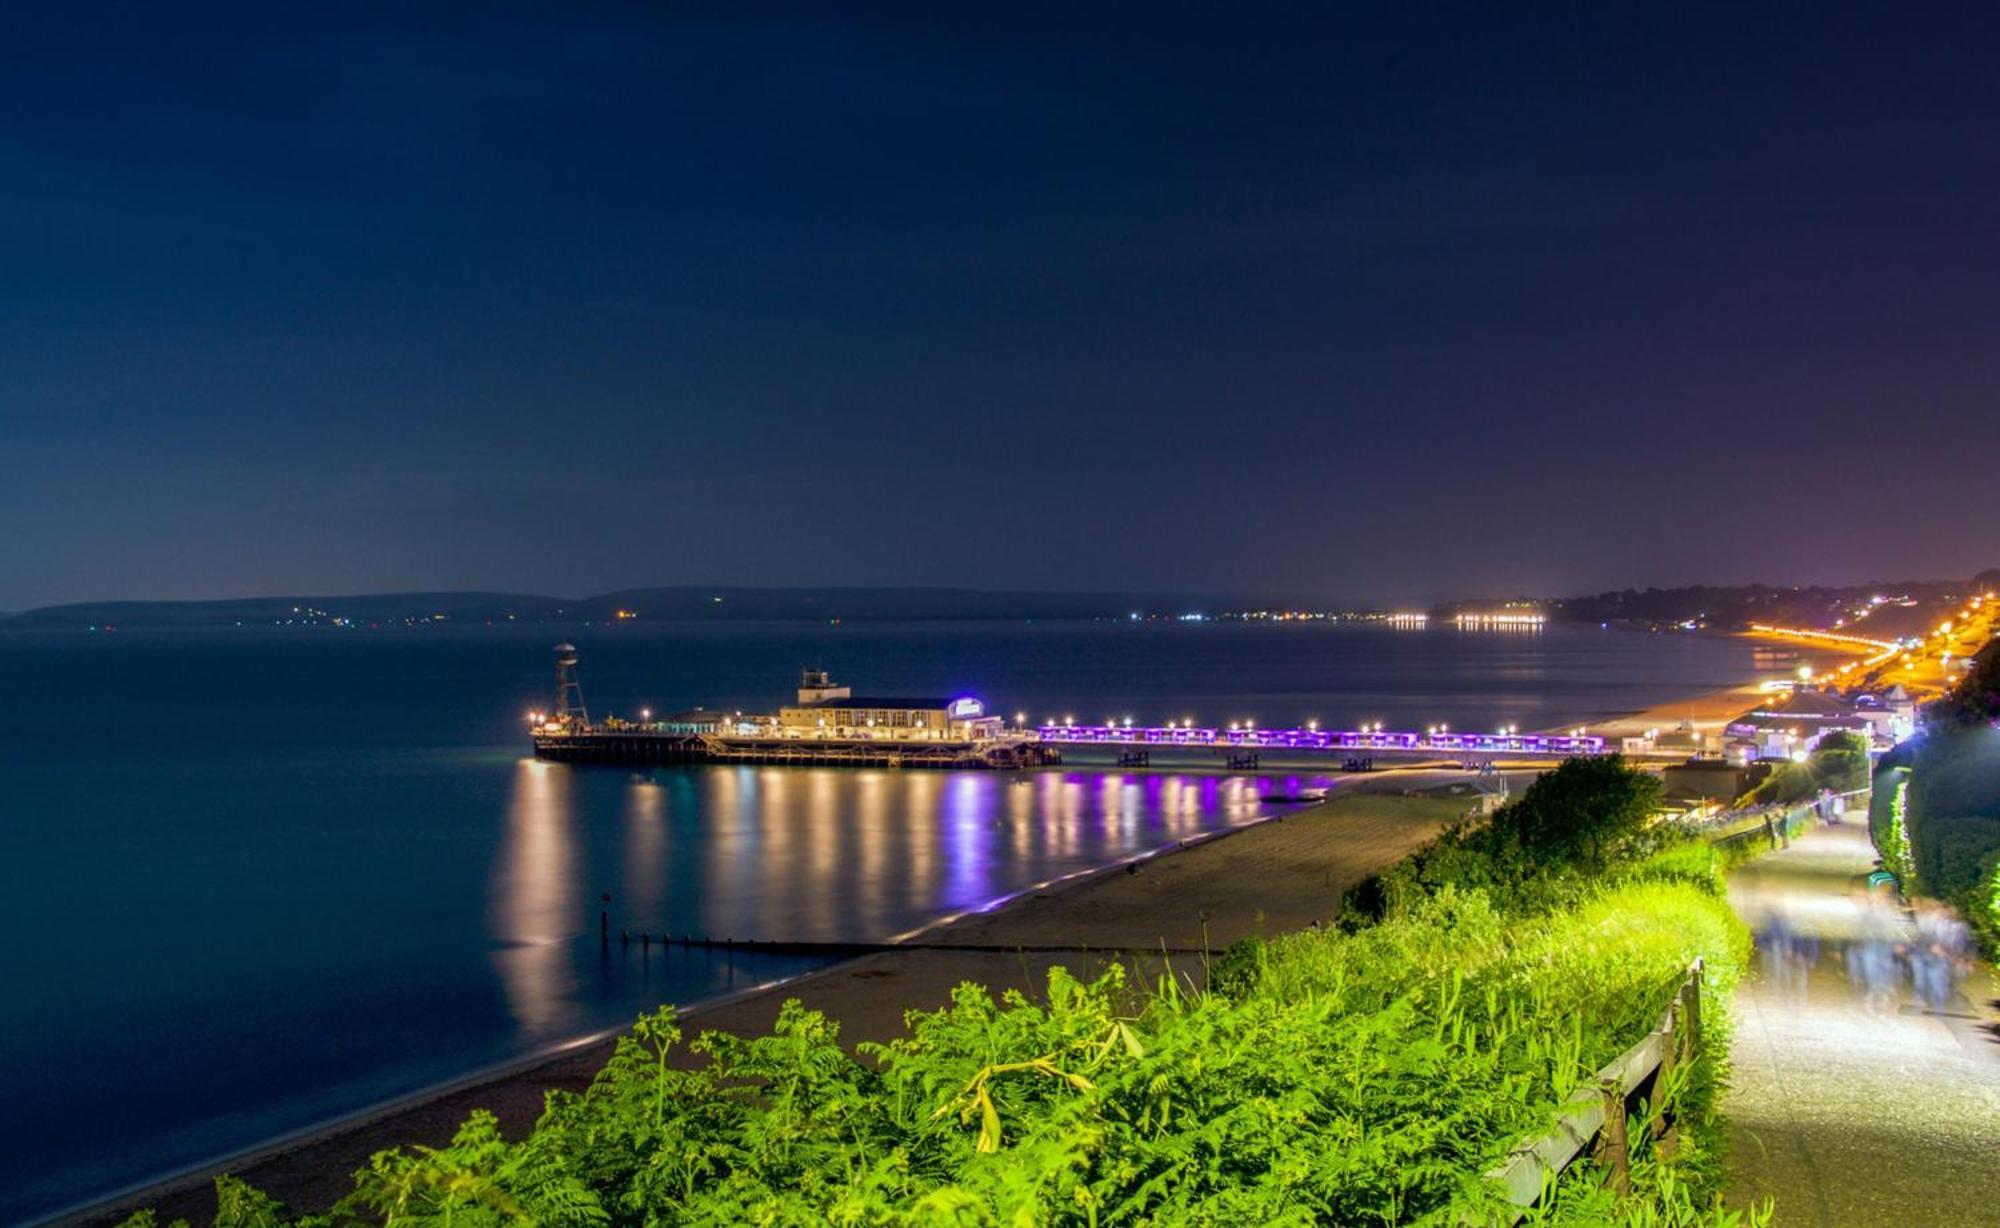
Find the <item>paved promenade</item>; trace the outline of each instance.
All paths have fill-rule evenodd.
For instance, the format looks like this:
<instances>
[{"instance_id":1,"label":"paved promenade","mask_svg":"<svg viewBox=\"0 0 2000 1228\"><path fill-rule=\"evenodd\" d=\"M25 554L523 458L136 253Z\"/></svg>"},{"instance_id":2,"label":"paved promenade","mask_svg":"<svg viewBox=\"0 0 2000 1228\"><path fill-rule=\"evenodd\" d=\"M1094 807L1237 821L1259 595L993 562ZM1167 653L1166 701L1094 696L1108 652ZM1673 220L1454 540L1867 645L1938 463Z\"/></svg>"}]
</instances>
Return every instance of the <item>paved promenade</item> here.
<instances>
[{"instance_id":1,"label":"paved promenade","mask_svg":"<svg viewBox=\"0 0 2000 1228\"><path fill-rule=\"evenodd\" d=\"M1778 1228L1892 1225L1896 1228L2000 1224L2000 1034L1993 1029L1995 987L1987 970L1974 971L1943 1013L1927 1013L1912 999L1906 972L1881 954L1909 935L1901 915L1867 908L1854 884L1874 868L1874 854L1860 822L1815 831L1733 875L1731 900L1759 934L1760 973L1746 980L1737 995L1733 1090L1725 1105L1734 1130L1728 1168L1731 1201L1735 1206L1775 1197ZM1877 963L1865 959L1872 941Z\"/></svg>"}]
</instances>

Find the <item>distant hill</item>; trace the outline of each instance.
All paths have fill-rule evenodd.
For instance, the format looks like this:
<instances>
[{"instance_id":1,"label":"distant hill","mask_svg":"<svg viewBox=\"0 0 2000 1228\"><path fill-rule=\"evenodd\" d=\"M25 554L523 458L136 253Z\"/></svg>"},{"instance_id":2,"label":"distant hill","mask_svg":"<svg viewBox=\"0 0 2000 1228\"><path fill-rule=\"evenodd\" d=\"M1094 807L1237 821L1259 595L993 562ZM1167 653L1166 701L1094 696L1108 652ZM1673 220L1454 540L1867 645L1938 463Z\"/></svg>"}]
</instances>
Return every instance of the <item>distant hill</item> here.
<instances>
[{"instance_id":1,"label":"distant hill","mask_svg":"<svg viewBox=\"0 0 2000 1228\"><path fill-rule=\"evenodd\" d=\"M1858 612L1870 611L1867 627L1855 627L1861 633L1892 638L1927 628L1935 619L1935 610L1952 606L1967 592L1984 590L1992 573L1985 573L1971 581L1886 581L1847 586L1691 586L1665 589L1623 590L1550 602L1553 615L1570 620L1644 626L1666 626L1692 621L1717 629L1740 629L1756 623L1798 627L1829 627L1856 620ZM1877 595L1895 600L1872 612L1869 602Z\"/></svg>"},{"instance_id":2,"label":"distant hill","mask_svg":"<svg viewBox=\"0 0 2000 1228\"><path fill-rule=\"evenodd\" d=\"M1156 612L1186 609L1186 599L1157 594L1065 593L905 587L779 588L676 586L625 590L585 599L574 604L573 612L589 621L612 620L623 611L641 620L774 619L935 620L1123 617L1134 611Z\"/></svg>"},{"instance_id":3,"label":"distant hill","mask_svg":"<svg viewBox=\"0 0 2000 1228\"><path fill-rule=\"evenodd\" d=\"M206 601L120 601L58 605L29 610L0 621L6 628L183 627L358 624L396 625L438 622L570 622L703 620L935 620L1123 617L1133 611L1174 612L1202 606L1198 601L1155 594L1089 594L930 588L762 588L735 586L676 586L625 590L579 599L530 594L443 592L326 596L286 596Z\"/></svg>"},{"instance_id":4,"label":"distant hill","mask_svg":"<svg viewBox=\"0 0 2000 1228\"><path fill-rule=\"evenodd\" d=\"M563 598L535 595L472 592L434 592L335 596L288 596L202 601L116 601L59 605L27 610L0 623L9 628L67 628L93 626L174 627L293 624L322 625L337 619L366 624L462 620L483 621L509 618L536 621L552 617L567 604Z\"/></svg>"}]
</instances>

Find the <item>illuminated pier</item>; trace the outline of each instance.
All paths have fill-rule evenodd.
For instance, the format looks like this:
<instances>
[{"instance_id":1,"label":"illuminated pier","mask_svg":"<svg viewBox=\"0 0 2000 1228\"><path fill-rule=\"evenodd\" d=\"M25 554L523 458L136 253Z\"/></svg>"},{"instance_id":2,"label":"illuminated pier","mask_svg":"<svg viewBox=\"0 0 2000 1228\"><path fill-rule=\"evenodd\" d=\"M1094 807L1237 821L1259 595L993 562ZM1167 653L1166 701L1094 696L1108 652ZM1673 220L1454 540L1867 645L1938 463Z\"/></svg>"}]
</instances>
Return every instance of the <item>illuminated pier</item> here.
<instances>
[{"instance_id":1,"label":"illuminated pier","mask_svg":"<svg viewBox=\"0 0 2000 1228\"><path fill-rule=\"evenodd\" d=\"M1314 727L1261 729L1252 727L1210 728L1188 725L1138 726L1127 724L1082 725L1050 722L1036 730L1041 740L1051 744L1292 750L1304 751L1437 753L1450 755L1512 753L1533 756L1592 756L1606 754L1604 737L1581 734L1525 734L1511 731L1486 734L1443 730L1415 731L1385 731L1378 727L1344 731L1324 730Z\"/></svg>"},{"instance_id":2,"label":"illuminated pier","mask_svg":"<svg viewBox=\"0 0 2000 1228\"><path fill-rule=\"evenodd\" d=\"M638 722L589 718L576 677L576 649L564 643L556 651L555 709L528 714L536 756L561 761L643 764L725 762L859 766L1017 769L1060 764L1064 746L1098 746L1118 750L1121 765L1146 766L1153 748L1218 752L1232 767L1256 767L1259 752L1333 753L1354 760L1372 760L1376 755L1453 757L1509 755L1549 759L1606 754L1605 739L1578 728L1566 733L1522 733L1510 724L1488 733L1455 731L1442 724L1421 732L1384 730L1380 723L1353 730L1323 730L1315 723L1293 728L1259 728L1247 720L1225 728L1196 726L1193 721L1146 727L1118 721L1080 725L1069 719L1029 728L1025 712L1011 726L974 696L891 698L856 696L819 669L804 672L796 701L772 716L695 710L657 719L646 709Z\"/></svg>"}]
</instances>

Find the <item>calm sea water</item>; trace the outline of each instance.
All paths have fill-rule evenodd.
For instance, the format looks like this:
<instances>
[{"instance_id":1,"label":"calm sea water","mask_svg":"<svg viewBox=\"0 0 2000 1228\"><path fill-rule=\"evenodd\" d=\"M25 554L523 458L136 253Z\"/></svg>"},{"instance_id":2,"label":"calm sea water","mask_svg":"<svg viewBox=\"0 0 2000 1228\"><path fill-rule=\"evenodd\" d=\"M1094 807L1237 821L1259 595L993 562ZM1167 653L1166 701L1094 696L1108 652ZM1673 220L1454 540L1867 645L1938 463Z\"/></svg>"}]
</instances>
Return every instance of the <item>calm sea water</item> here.
<instances>
[{"instance_id":1,"label":"calm sea water","mask_svg":"<svg viewBox=\"0 0 2000 1228\"><path fill-rule=\"evenodd\" d=\"M389 631L255 630L0 635L0 1222L20 1221L618 1022L665 1001L686 1002L805 970L812 960L599 948L599 894L610 891L612 928L799 939L880 938L1061 875L1258 816L1266 788L1312 778L1054 769L1028 775L715 767L648 771L543 765L524 758L523 712L548 705L550 643L577 642L593 712L693 706L770 710L803 664L823 665L861 691L985 695L996 712L1221 722L1555 727L1740 682L1754 672L1748 647L1729 640L1558 628L1535 634L1342 626L1098 624L738 625L597 628L465 627Z\"/></svg>"}]
</instances>

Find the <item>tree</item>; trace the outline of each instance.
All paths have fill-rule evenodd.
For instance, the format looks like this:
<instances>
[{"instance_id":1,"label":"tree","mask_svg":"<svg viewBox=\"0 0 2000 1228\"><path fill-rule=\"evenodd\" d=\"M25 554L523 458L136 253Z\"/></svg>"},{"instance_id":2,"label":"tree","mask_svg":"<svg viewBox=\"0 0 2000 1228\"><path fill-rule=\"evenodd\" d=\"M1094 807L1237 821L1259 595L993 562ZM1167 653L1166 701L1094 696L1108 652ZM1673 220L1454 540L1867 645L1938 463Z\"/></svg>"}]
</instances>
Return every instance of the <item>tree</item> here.
<instances>
[{"instance_id":1,"label":"tree","mask_svg":"<svg viewBox=\"0 0 2000 1228\"><path fill-rule=\"evenodd\" d=\"M1931 728L1947 732L1990 724L2000 719L2000 639L1991 640L1974 655L1970 670L1948 694L1927 707L1924 716L1926 724Z\"/></svg>"},{"instance_id":2,"label":"tree","mask_svg":"<svg viewBox=\"0 0 2000 1228\"><path fill-rule=\"evenodd\" d=\"M1821 738L1807 762L1815 787L1841 793L1857 791L1867 786L1870 772L1869 743L1860 733L1842 730L1829 733Z\"/></svg>"},{"instance_id":3,"label":"tree","mask_svg":"<svg viewBox=\"0 0 2000 1228\"><path fill-rule=\"evenodd\" d=\"M1535 862L1572 862L1598 867L1614 845L1642 829L1660 804L1661 784L1658 778L1626 764L1620 755L1597 758L1572 758L1537 779L1519 798L1496 812L1491 826L1495 834L1511 842Z\"/></svg>"}]
</instances>

